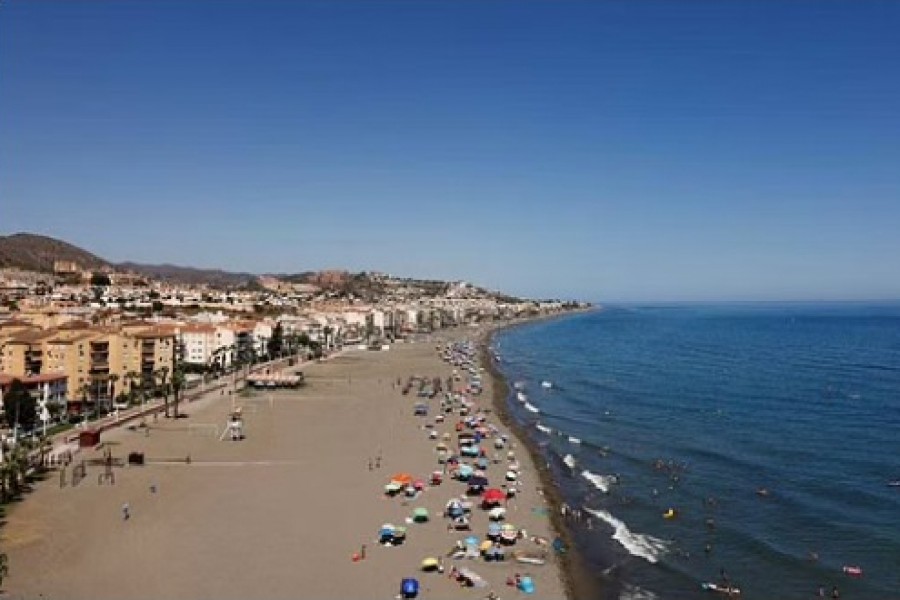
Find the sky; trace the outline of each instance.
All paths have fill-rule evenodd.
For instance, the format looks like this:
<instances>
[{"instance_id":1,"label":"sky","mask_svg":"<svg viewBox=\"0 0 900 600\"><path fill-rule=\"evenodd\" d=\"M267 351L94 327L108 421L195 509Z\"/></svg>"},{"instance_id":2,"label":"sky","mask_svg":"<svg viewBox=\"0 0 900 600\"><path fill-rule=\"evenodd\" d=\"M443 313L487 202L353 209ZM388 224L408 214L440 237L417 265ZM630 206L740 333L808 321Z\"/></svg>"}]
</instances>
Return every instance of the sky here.
<instances>
[{"instance_id":1,"label":"sky","mask_svg":"<svg viewBox=\"0 0 900 600\"><path fill-rule=\"evenodd\" d=\"M24 231L59 237L109 259L276 273L335 268L468 281L516 294L592 301L900 299L900 2L581 1L331 2L272 0L40 1L0 0L0 235Z\"/></svg>"}]
</instances>

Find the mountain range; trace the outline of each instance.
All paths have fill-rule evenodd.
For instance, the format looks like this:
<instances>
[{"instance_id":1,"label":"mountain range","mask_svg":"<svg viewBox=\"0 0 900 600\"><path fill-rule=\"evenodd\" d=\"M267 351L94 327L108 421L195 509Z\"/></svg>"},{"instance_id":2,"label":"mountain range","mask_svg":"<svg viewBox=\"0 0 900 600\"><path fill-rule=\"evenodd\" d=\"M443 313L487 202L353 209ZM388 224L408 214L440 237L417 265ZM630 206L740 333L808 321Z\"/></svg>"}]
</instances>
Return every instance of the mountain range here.
<instances>
[{"instance_id":1,"label":"mountain range","mask_svg":"<svg viewBox=\"0 0 900 600\"><path fill-rule=\"evenodd\" d=\"M255 283L257 276L253 274L233 272L217 269L203 269L165 264L142 264L130 262L113 263L73 244L47 236L28 233L17 233L6 236L0 236L0 268L15 268L27 271L53 273L54 261L72 261L78 264L81 269L102 271L107 270L135 273L159 280L188 284L206 284L219 287L236 287Z\"/></svg>"}]
</instances>

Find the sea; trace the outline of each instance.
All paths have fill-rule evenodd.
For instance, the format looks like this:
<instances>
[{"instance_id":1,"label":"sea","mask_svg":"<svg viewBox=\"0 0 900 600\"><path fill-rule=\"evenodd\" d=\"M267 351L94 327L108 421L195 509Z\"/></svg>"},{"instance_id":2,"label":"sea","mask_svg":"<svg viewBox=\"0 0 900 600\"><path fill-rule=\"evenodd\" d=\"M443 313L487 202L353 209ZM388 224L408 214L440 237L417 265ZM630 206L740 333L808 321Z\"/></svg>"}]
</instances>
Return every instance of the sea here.
<instances>
[{"instance_id":1,"label":"sea","mask_svg":"<svg viewBox=\"0 0 900 600\"><path fill-rule=\"evenodd\" d=\"M841 599L900 600L900 304L842 303L745 303L614 306L501 330L491 343L499 368L510 383L509 408L547 464L568 510L565 520L577 552L598 585L599 597L619 600L684 599L725 597L701 587L704 582L739 587L740 598L773 600L831 598L836 587Z\"/></svg>"}]
</instances>

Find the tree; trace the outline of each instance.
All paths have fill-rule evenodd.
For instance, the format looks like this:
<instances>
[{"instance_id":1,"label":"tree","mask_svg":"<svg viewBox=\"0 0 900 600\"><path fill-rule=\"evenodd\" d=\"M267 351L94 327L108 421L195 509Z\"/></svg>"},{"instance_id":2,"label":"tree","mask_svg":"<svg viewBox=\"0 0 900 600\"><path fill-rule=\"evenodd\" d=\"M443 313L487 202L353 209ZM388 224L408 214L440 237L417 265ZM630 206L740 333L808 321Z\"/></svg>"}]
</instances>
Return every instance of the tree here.
<instances>
[{"instance_id":1,"label":"tree","mask_svg":"<svg viewBox=\"0 0 900 600\"><path fill-rule=\"evenodd\" d=\"M107 287L111 285L111 281L108 275L101 273L94 273L91 278L90 285L97 287Z\"/></svg>"},{"instance_id":2,"label":"tree","mask_svg":"<svg viewBox=\"0 0 900 600\"><path fill-rule=\"evenodd\" d=\"M164 413L166 418L170 417L169 413L168 394L167 380L170 369L166 366L164 366L159 368L157 372L162 390L164 401Z\"/></svg>"},{"instance_id":3,"label":"tree","mask_svg":"<svg viewBox=\"0 0 900 600\"><path fill-rule=\"evenodd\" d=\"M0 587L2 587L3 580L8 577L9 573L9 564L8 557L6 553L0 553Z\"/></svg>"},{"instance_id":4,"label":"tree","mask_svg":"<svg viewBox=\"0 0 900 600\"><path fill-rule=\"evenodd\" d=\"M270 359L281 354L284 344L284 334L282 325L279 321L273 329L272 335L267 344L267 350Z\"/></svg>"},{"instance_id":5,"label":"tree","mask_svg":"<svg viewBox=\"0 0 900 600\"><path fill-rule=\"evenodd\" d=\"M172 377L172 385L174 392L174 416L177 420L179 416L178 409L178 405L180 398L180 394L185 384L185 374L183 368L176 368Z\"/></svg>"},{"instance_id":6,"label":"tree","mask_svg":"<svg viewBox=\"0 0 900 600\"><path fill-rule=\"evenodd\" d=\"M115 399L116 395L116 383L120 380L120 376L115 373L109 375L108 379L108 383L109 387L108 392L109 398Z\"/></svg>"},{"instance_id":7,"label":"tree","mask_svg":"<svg viewBox=\"0 0 900 600\"><path fill-rule=\"evenodd\" d=\"M124 377L128 385L128 392L129 400L133 401L135 394L135 383L141 380L139 373L133 370L129 370Z\"/></svg>"},{"instance_id":8,"label":"tree","mask_svg":"<svg viewBox=\"0 0 900 600\"><path fill-rule=\"evenodd\" d=\"M3 395L3 406L6 416L7 424L12 427L19 426L28 431L32 430L37 420L37 402L30 394L24 384L18 379L13 379L10 385L8 392Z\"/></svg>"}]
</instances>

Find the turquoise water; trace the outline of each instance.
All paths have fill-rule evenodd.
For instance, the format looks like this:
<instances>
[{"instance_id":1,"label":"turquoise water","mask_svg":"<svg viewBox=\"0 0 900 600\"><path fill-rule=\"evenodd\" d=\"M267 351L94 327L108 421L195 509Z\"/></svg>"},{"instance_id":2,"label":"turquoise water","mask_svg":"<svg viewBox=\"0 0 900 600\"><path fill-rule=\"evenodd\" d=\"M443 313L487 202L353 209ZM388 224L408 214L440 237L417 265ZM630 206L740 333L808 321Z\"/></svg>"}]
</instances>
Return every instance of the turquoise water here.
<instances>
[{"instance_id":1,"label":"turquoise water","mask_svg":"<svg viewBox=\"0 0 900 600\"><path fill-rule=\"evenodd\" d=\"M569 520L578 546L611 598L701 598L718 596L700 589L701 581L718 582L723 571L745 598L815 598L822 586L828 596L836 585L842 598L873 599L900 598L900 488L888 484L900 478L900 305L836 304L742 304L610 307L602 311L532 324L499 333L493 342L502 370L513 381L521 381L528 404L541 412L531 413L512 391L509 402L514 415L526 424L533 442L541 447L568 504L582 509L581 521ZM844 574L843 566L860 566L862 578ZM576 461L573 469L563 463L567 453ZM676 517L662 517L671 507Z\"/></svg>"}]
</instances>

